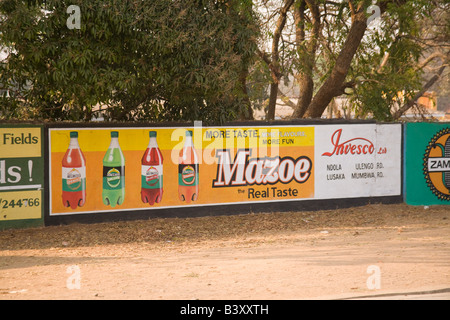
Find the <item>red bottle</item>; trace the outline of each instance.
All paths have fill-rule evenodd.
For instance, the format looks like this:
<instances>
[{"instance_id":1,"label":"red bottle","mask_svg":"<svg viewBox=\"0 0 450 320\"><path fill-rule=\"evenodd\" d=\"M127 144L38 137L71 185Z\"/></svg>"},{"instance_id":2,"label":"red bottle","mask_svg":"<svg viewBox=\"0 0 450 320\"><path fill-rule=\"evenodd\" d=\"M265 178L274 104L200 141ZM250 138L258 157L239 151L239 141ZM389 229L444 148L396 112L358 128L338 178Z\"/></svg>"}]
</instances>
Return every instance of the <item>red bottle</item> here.
<instances>
[{"instance_id":1,"label":"red bottle","mask_svg":"<svg viewBox=\"0 0 450 320\"><path fill-rule=\"evenodd\" d=\"M63 205L75 209L84 205L86 200L86 161L78 143L78 132L70 132L70 143L62 161L62 195Z\"/></svg>"},{"instance_id":2,"label":"red bottle","mask_svg":"<svg viewBox=\"0 0 450 320\"><path fill-rule=\"evenodd\" d=\"M157 135L156 131L150 131L149 134L150 140L147 148L142 158L141 165L141 199L144 203L148 203L151 205L161 202L163 194L163 157L156 140Z\"/></svg>"}]
</instances>

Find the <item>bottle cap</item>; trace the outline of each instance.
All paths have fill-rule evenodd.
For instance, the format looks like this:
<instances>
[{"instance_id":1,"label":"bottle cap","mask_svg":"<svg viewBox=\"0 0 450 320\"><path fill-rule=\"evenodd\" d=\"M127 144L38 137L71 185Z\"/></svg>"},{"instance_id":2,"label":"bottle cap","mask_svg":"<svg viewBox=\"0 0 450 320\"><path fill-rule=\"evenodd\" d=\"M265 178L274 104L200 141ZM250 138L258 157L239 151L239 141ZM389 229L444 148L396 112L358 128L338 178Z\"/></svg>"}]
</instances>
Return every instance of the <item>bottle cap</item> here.
<instances>
[{"instance_id":1,"label":"bottle cap","mask_svg":"<svg viewBox=\"0 0 450 320\"><path fill-rule=\"evenodd\" d=\"M156 137L157 136L157 132L155 131L149 131L149 137Z\"/></svg>"},{"instance_id":2,"label":"bottle cap","mask_svg":"<svg viewBox=\"0 0 450 320\"><path fill-rule=\"evenodd\" d=\"M186 136L191 136L192 138L192 132L193 131L189 130L187 131L186 132Z\"/></svg>"},{"instance_id":3,"label":"bottle cap","mask_svg":"<svg viewBox=\"0 0 450 320\"><path fill-rule=\"evenodd\" d=\"M78 132L74 131L73 131L71 132L70 133L70 138L77 138L78 136Z\"/></svg>"},{"instance_id":4,"label":"bottle cap","mask_svg":"<svg viewBox=\"0 0 450 320\"><path fill-rule=\"evenodd\" d=\"M112 139L113 138L117 138L119 134L118 133L117 131L112 131L111 134Z\"/></svg>"}]
</instances>

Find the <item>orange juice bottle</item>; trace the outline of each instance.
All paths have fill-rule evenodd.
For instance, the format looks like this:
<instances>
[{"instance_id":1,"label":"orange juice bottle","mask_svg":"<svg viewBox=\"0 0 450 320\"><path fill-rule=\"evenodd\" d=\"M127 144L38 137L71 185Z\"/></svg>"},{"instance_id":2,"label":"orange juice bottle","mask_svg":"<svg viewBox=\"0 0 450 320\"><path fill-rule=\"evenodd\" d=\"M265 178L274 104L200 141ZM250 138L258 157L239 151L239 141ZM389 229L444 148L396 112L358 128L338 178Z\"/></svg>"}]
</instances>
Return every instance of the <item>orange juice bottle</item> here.
<instances>
[{"instance_id":1,"label":"orange juice bottle","mask_svg":"<svg viewBox=\"0 0 450 320\"><path fill-rule=\"evenodd\" d=\"M178 175L178 192L180 201L186 201L187 204L198 199L199 189L199 165L198 156L194 147L192 137L192 131L186 131L185 143L183 148L180 152L179 156Z\"/></svg>"}]
</instances>

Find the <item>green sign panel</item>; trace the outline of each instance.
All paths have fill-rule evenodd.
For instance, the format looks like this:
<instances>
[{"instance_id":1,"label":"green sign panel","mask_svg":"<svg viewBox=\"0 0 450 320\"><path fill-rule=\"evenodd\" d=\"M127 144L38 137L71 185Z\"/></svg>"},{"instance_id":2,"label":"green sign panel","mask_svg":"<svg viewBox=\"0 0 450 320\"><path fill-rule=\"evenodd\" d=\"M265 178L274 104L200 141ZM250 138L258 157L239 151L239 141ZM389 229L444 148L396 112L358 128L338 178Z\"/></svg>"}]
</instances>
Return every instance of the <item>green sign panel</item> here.
<instances>
[{"instance_id":1,"label":"green sign panel","mask_svg":"<svg viewBox=\"0 0 450 320\"><path fill-rule=\"evenodd\" d=\"M0 124L0 229L19 227L41 226L43 223L43 198L44 176L43 141L43 127L34 125L20 125Z\"/></svg>"},{"instance_id":2,"label":"green sign panel","mask_svg":"<svg viewBox=\"0 0 450 320\"><path fill-rule=\"evenodd\" d=\"M405 129L405 203L413 205L450 205L450 123L407 123Z\"/></svg>"}]
</instances>

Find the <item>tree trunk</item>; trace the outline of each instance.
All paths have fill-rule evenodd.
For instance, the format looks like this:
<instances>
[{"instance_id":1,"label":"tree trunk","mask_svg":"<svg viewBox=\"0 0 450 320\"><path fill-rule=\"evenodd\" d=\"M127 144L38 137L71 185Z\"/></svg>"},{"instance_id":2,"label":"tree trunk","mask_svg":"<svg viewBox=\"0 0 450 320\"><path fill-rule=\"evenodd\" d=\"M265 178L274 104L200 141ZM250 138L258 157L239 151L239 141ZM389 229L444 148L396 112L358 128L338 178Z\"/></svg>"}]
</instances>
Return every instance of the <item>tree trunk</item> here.
<instances>
[{"instance_id":1,"label":"tree trunk","mask_svg":"<svg viewBox=\"0 0 450 320\"><path fill-rule=\"evenodd\" d=\"M268 108L266 118L268 120L274 120L275 116L276 103L278 91L278 83L271 83L270 86L270 92Z\"/></svg>"},{"instance_id":2,"label":"tree trunk","mask_svg":"<svg viewBox=\"0 0 450 320\"><path fill-rule=\"evenodd\" d=\"M293 114L293 118L301 118L305 113L313 97L314 83L312 78L315 56L317 48L317 43L320 31L320 13L317 1L313 0L305 0L307 1L302 1L296 6L294 11L296 31L296 46L297 44L299 58L302 62L298 72L297 79L299 87L299 98ZM306 9L306 4L310 10L312 18L312 32L311 37L306 45L303 44L305 40L305 32L304 28L305 22L305 18L304 14Z\"/></svg>"},{"instance_id":3,"label":"tree trunk","mask_svg":"<svg viewBox=\"0 0 450 320\"><path fill-rule=\"evenodd\" d=\"M311 102L304 116L304 117L319 118L323 113L332 99L336 96L340 95L342 86L345 80L353 58L361 42L367 27L366 20L365 8L361 3L358 8L352 15L352 24L347 38L332 70L330 75L324 82Z\"/></svg>"},{"instance_id":4,"label":"tree trunk","mask_svg":"<svg viewBox=\"0 0 450 320\"><path fill-rule=\"evenodd\" d=\"M298 75L299 88L300 92L296 107L293 113L293 118L302 118L308 108L313 96L314 84L311 76L307 75Z\"/></svg>"},{"instance_id":5,"label":"tree trunk","mask_svg":"<svg viewBox=\"0 0 450 320\"><path fill-rule=\"evenodd\" d=\"M279 41L281 37L281 34L286 22L287 13L294 2L294 0L285 0L283 7L280 11L280 15L277 21L275 30L272 42L271 70L272 76L272 82L270 86L270 95L267 116L267 120L273 120L275 115L276 102L277 98L278 88L279 81L281 77L281 73L279 67Z\"/></svg>"},{"instance_id":6,"label":"tree trunk","mask_svg":"<svg viewBox=\"0 0 450 320\"><path fill-rule=\"evenodd\" d=\"M241 120L254 120L253 111L250 99L248 95L247 84L246 82L248 74L248 70L244 66L239 77L239 83L240 89L242 93L243 98L244 110L241 110L241 114L240 116Z\"/></svg>"}]
</instances>

